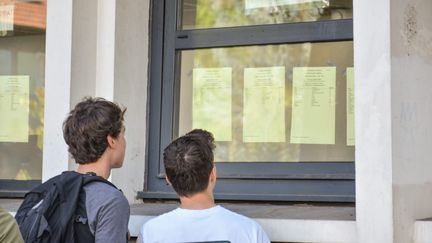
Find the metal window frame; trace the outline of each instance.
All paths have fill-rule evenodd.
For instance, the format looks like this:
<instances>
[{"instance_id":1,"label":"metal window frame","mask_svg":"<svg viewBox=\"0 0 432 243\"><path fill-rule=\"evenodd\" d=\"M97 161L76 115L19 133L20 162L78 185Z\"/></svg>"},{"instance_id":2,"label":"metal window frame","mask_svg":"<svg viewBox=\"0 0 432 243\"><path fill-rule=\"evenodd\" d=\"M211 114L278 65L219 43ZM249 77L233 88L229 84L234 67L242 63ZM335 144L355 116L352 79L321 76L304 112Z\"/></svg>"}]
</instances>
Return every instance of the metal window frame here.
<instances>
[{"instance_id":1,"label":"metal window frame","mask_svg":"<svg viewBox=\"0 0 432 243\"><path fill-rule=\"evenodd\" d=\"M41 180L9 180L3 179L1 180L0 181L0 198L20 198L24 197L25 193L26 193L35 187L41 184Z\"/></svg>"},{"instance_id":2,"label":"metal window frame","mask_svg":"<svg viewBox=\"0 0 432 243\"><path fill-rule=\"evenodd\" d=\"M143 191L137 193L139 198L163 199L171 199L177 197L174 191L165 183L162 156L163 148L169 144L178 128L174 122L178 117L178 111L175 104L179 99L179 71L178 64L180 51L191 49L240 46L271 44L286 44L310 42L325 42L353 40L353 19L268 25L208 29L182 30L177 30L177 18L179 10L176 0L153 0L151 8L151 34L149 111L145 185ZM271 162L217 163L218 175L218 183L215 189L215 198L223 200L290 201L355 202L355 170L353 160L345 162L305 162L289 163Z\"/></svg>"}]
</instances>

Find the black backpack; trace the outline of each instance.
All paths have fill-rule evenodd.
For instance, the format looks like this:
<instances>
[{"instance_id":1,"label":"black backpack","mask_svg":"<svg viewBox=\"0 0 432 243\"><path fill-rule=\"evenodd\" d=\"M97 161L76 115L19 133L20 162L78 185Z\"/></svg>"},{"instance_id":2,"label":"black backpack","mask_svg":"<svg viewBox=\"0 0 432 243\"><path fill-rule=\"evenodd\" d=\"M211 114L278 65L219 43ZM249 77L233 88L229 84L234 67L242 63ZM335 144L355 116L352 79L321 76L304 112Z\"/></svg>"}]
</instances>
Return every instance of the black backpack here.
<instances>
[{"instance_id":1,"label":"black backpack","mask_svg":"<svg viewBox=\"0 0 432 243\"><path fill-rule=\"evenodd\" d=\"M116 187L105 179L94 174L82 174L71 171L67 171L50 179L46 182L38 186L26 194L23 202L17 212L15 216L25 243L44 243L48 242L52 243L61 242L94 242L94 237L89 228L88 223L85 206L85 194L83 186L89 183L97 181L109 184L114 187Z\"/></svg>"}]
</instances>

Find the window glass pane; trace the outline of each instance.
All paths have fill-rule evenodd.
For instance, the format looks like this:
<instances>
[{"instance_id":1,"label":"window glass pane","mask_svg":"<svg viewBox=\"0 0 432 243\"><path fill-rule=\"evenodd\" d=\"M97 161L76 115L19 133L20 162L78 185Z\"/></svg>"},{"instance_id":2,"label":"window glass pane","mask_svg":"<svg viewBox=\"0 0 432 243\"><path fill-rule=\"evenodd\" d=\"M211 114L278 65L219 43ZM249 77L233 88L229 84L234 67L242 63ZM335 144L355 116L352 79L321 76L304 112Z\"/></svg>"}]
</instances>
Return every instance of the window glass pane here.
<instances>
[{"instance_id":1,"label":"window glass pane","mask_svg":"<svg viewBox=\"0 0 432 243\"><path fill-rule=\"evenodd\" d=\"M352 18L352 0L277 0L273 1L253 0L182 0L181 7L179 29L186 29L217 28L226 27L271 24L303 22L338 19L348 19Z\"/></svg>"},{"instance_id":2,"label":"window glass pane","mask_svg":"<svg viewBox=\"0 0 432 243\"><path fill-rule=\"evenodd\" d=\"M1 115L0 124L0 179L35 180L40 180L42 171L43 127L44 98L45 40L46 18L46 1L24 1L0 0L0 111Z\"/></svg>"},{"instance_id":3,"label":"window glass pane","mask_svg":"<svg viewBox=\"0 0 432 243\"><path fill-rule=\"evenodd\" d=\"M352 73L353 59L353 41L341 41L339 42L270 45L192 50L181 51L180 96L178 111L178 135L182 135L194 128L203 128L214 133L216 141L215 161L220 162L258 162L263 161L286 162L354 161L354 146L350 129L355 125L350 117L353 107L352 101L353 96L349 89L352 85L348 85Z\"/></svg>"}]
</instances>

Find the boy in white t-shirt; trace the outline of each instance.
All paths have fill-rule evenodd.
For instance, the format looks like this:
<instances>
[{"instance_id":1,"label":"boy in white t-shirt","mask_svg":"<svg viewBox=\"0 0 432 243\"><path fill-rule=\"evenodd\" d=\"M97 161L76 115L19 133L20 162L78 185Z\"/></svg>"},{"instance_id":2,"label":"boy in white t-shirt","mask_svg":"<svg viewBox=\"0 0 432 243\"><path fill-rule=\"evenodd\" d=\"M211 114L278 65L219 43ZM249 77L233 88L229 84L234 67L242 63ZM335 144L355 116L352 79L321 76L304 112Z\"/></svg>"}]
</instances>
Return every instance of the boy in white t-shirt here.
<instances>
[{"instance_id":1,"label":"boy in white t-shirt","mask_svg":"<svg viewBox=\"0 0 432 243\"><path fill-rule=\"evenodd\" d=\"M252 220L215 204L213 192L216 182L216 171L214 165L213 151L215 147L213 135L205 130L196 129L178 138L166 147L164 151L164 162L167 182L172 186L179 196L181 204L179 208L150 220L142 226L137 243L150 243L157 242L161 243L184 242L215 242L246 243L266 243L270 242L266 234L258 223Z\"/></svg>"}]
</instances>

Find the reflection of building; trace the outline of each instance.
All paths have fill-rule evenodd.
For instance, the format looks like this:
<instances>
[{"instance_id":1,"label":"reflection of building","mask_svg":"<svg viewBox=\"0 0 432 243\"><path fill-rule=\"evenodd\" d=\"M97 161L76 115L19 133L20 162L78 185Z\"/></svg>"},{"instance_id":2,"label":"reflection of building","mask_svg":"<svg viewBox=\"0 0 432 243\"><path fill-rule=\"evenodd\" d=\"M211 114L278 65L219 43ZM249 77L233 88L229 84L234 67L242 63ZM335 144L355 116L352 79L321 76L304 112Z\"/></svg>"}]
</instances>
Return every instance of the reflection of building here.
<instances>
[{"instance_id":1,"label":"reflection of building","mask_svg":"<svg viewBox=\"0 0 432 243\"><path fill-rule=\"evenodd\" d=\"M178 119L175 108L169 106L175 102L162 96L161 108L148 102L172 82L192 77L196 62L204 68L225 58L230 60L233 68L232 82L239 106L233 106L233 138L238 143L242 139L241 115L242 94L243 64L240 59L245 56L263 66L268 65L267 50L275 57L268 66L283 66L291 71L293 56L309 53L298 66L334 65L339 70L354 64L355 73L356 125L355 170L352 161L342 168L337 165L331 168L319 164L304 168L294 163L289 168L279 163L276 168L283 172L272 185L276 192L295 187L293 183L310 180L295 196L315 187L314 182L322 181L329 184L327 203L303 203L299 206L281 202L270 206L269 201L278 200L265 194L248 198L241 194L248 190L260 190L261 185L256 181L271 181L277 173L268 170L270 164L251 164L246 168L229 164L219 164L221 181L238 179L229 177L233 171L242 175L249 186L240 189L237 199L259 200L259 202L229 204L233 209L259 219L275 241L308 242L432 242L427 236L429 221L419 221L432 216L431 175L428 153L432 138L428 124L431 122L429 69L431 57L431 26L428 15L432 4L427 1L410 2L370 1L353 1L353 27L350 21L339 21L350 34L342 33L326 36L325 40L304 44L306 38L320 38L299 34L303 39L284 42L269 40L268 36L282 38L296 26L310 26L291 23L278 31L278 35L261 36L259 53L248 51L255 46L247 45L238 52L228 48L257 40L248 36L233 40L239 33L249 34L254 27L226 31L222 28L203 32L194 29L193 14L195 3L205 1L185 1L188 21L182 35L167 30L160 40L158 35L173 19L156 19L164 10L160 8L152 9L147 1L47 1L47 25L46 40L39 40L34 48L30 43L36 43L29 37L22 46L20 37L8 37L0 39L0 62L22 58L20 62L6 61L13 73L0 64L0 75L15 75L30 71L28 57L35 63L46 63L38 71L30 74L45 90L44 146L37 159L42 165L42 179L45 180L61 171L74 168L73 162L68 162L68 153L61 136L61 123L70 107L86 95L104 96L127 106L127 156L124 167L113 172L112 179L125 192L131 203L136 203L131 220L131 232L135 235L139 223L146 219L147 211L160 212L173 205L159 202L143 204L135 196L163 199L170 196L166 187L156 182L147 182L144 175L154 169L157 178L159 171L150 151L160 149L152 143L164 144L173 131L173 124L179 129L190 126L190 119L179 125L169 121ZM288 154L283 148L270 152L275 156L291 158L292 154L314 160L328 156L336 163L339 155L325 146L317 149L310 145ZM336 111L336 146L342 146L345 136L344 93L336 93L336 104L344 107ZM349 12L342 1L329 1L338 11ZM0 189L13 185L15 177L0 181ZM192 92L185 90L173 95L190 94L183 102L193 104ZM168 53L175 50L183 54L166 63ZM35 133L31 139L32 149L38 150L36 137L40 137L42 133ZM0 164L10 170L15 161L2 159ZM325 35L332 26L334 19L327 25L323 25L320 34ZM335 197L341 199L344 192L348 195L343 204L334 204ZM0 159L10 150L0 143ZM343 53L351 53L353 47L354 57L332 58ZM353 148L342 152L346 158L353 158ZM286 82L286 96L291 98L291 83ZM239 151L255 150L253 145L239 147ZM145 129L150 124L160 123L160 129ZM160 121L153 113L158 109L163 110ZM41 119L33 119L34 129L42 124ZM227 154L232 151L227 144L220 145ZM150 32L149 17L155 25L156 31ZM337 83L343 85L343 74L338 73ZM173 6L173 1L166 1L167 12ZM229 18L228 11L213 13ZM41 102L34 93L30 101ZM45 53L45 58L27 53L41 53ZM269 151L264 149L256 156L263 156ZM193 55L205 55L213 58L197 58ZM319 193L323 184L317 183L316 187ZM338 41L344 41L344 46L335 46ZM165 83L158 90L158 80ZM355 187L355 207L348 201L353 201ZM164 69L154 71L157 64ZM143 192L143 184L151 191ZM16 23L19 8L15 7ZM261 31L273 31L261 26ZM288 186L279 186L289 180ZM2 59L7 55L11 55L11 59ZM172 42L163 44L170 37ZM293 76L287 71L287 79ZM186 106L185 113L192 109ZM21 153L17 158L26 157ZM155 0L153 6L159 7ZM342 86L335 86L340 91Z\"/></svg>"},{"instance_id":2,"label":"reflection of building","mask_svg":"<svg viewBox=\"0 0 432 243\"><path fill-rule=\"evenodd\" d=\"M0 48L0 73L2 82L0 91L1 101L2 122L0 126L0 164L2 168L7 167L0 171L0 178L8 180L18 179L11 188L27 188L32 186L41 179L42 169L43 121L44 97L44 81L46 12L46 1L0 1Z\"/></svg>"},{"instance_id":3,"label":"reflection of building","mask_svg":"<svg viewBox=\"0 0 432 243\"><path fill-rule=\"evenodd\" d=\"M29 2L15 3L14 19L14 25L25 28L30 28L44 30L46 29L46 0L42 1L34 1L33 3Z\"/></svg>"},{"instance_id":4,"label":"reflection of building","mask_svg":"<svg viewBox=\"0 0 432 243\"><path fill-rule=\"evenodd\" d=\"M39 1L2 1L0 6L13 6L13 19L14 31L9 33L9 35L17 35L40 34L45 32L46 26L46 0L41 0Z\"/></svg>"}]
</instances>

